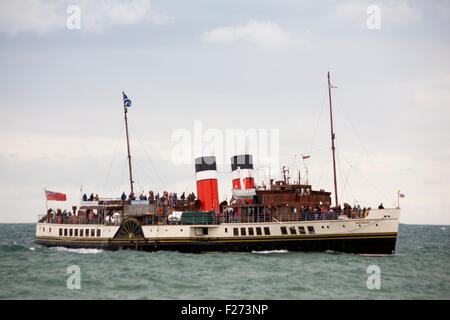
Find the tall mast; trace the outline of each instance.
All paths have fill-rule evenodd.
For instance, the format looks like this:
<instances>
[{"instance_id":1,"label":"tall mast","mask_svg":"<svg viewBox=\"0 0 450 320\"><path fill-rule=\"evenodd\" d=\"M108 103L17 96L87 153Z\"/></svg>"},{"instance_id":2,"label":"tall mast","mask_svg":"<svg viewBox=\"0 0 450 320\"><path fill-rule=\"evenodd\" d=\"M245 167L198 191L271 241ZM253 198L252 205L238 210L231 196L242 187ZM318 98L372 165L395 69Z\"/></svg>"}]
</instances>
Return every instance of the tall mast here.
<instances>
[{"instance_id":1,"label":"tall mast","mask_svg":"<svg viewBox=\"0 0 450 320\"><path fill-rule=\"evenodd\" d=\"M332 106L331 97L331 86L332 88L330 81L330 72L328 72L328 83L329 95L330 111L331 131L332 152L333 160L334 181L335 195L335 206L338 206L337 181L336 176L335 149L334 141L335 137L335 136L333 128Z\"/></svg>"},{"instance_id":2,"label":"tall mast","mask_svg":"<svg viewBox=\"0 0 450 320\"><path fill-rule=\"evenodd\" d=\"M127 108L125 104L125 94L126 93L122 92L123 96L124 106L124 114L126 131L127 145L128 156L129 168L130 179L131 193L131 194L135 193L133 191L133 180L132 175L131 158L129 140L128 130L127 117Z\"/></svg>"}]
</instances>

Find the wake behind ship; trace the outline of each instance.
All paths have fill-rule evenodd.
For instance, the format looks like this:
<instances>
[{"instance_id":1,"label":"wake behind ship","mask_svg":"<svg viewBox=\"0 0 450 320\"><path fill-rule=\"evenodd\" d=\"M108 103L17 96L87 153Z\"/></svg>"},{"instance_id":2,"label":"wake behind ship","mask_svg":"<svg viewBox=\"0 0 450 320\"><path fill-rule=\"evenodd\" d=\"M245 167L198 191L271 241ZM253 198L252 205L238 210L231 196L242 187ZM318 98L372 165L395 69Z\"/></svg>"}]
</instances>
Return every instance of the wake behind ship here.
<instances>
[{"instance_id":1,"label":"wake behind ship","mask_svg":"<svg viewBox=\"0 0 450 320\"><path fill-rule=\"evenodd\" d=\"M400 209L370 209L340 205L338 201L334 155L334 134L333 130L330 79L328 74L333 162L335 190L335 203L332 207L331 193L323 190L313 190L310 184L292 183L287 179L283 168L284 179L277 181L271 180L268 186L256 186L253 171L253 157L249 154L240 154L231 158L232 190L233 197L230 203L219 200L216 161L214 156L195 158L197 198L192 195L187 198L178 199L165 192L158 198L151 194L143 200L134 200L131 160L128 136L127 110L131 105L130 99L123 93L131 192L129 198L107 199L98 198L82 202L80 207L72 206L72 216L63 215L60 211L47 210L46 214L40 217L36 227L36 243L46 246L62 246L72 248L99 248L109 250L129 249L149 251L172 250L183 252L242 252L266 250L311 251L329 251L365 254L394 254L399 222Z\"/></svg>"}]
</instances>

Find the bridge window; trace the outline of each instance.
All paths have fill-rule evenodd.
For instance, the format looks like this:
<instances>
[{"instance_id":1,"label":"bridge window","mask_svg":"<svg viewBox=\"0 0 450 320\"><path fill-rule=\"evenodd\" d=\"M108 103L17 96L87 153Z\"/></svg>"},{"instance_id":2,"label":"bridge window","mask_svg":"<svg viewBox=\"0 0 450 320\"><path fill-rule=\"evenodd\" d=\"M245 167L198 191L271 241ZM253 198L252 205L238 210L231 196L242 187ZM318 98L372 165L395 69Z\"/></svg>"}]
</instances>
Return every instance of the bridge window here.
<instances>
[{"instance_id":1,"label":"bridge window","mask_svg":"<svg viewBox=\"0 0 450 320\"><path fill-rule=\"evenodd\" d=\"M293 235L297 234L295 227L290 227L289 229L291 234L295 234Z\"/></svg>"},{"instance_id":2,"label":"bridge window","mask_svg":"<svg viewBox=\"0 0 450 320\"><path fill-rule=\"evenodd\" d=\"M95 229L91 229L91 237L95 237Z\"/></svg>"},{"instance_id":3,"label":"bridge window","mask_svg":"<svg viewBox=\"0 0 450 320\"><path fill-rule=\"evenodd\" d=\"M246 235L246 229L245 228L241 228L241 235L244 236Z\"/></svg>"},{"instance_id":4,"label":"bridge window","mask_svg":"<svg viewBox=\"0 0 450 320\"><path fill-rule=\"evenodd\" d=\"M64 236L67 236L67 229L64 229Z\"/></svg>"},{"instance_id":5,"label":"bridge window","mask_svg":"<svg viewBox=\"0 0 450 320\"><path fill-rule=\"evenodd\" d=\"M70 229L69 231L69 235L72 236L73 236L73 229Z\"/></svg>"},{"instance_id":6,"label":"bridge window","mask_svg":"<svg viewBox=\"0 0 450 320\"><path fill-rule=\"evenodd\" d=\"M252 228L248 228L248 235L253 236L254 234L254 229Z\"/></svg>"},{"instance_id":7,"label":"bridge window","mask_svg":"<svg viewBox=\"0 0 450 320\"><path fill-rule=\"evenodd\" d=\"M63 232L61 227L59 230L59 236L62 236Z\"/></svg>"},{"instance_id":8,"label":"bridge window","mask_svg":"<svg viewBox=\"0 0 450 320\"><path fill-rule=\"evenodd\" d=\"M313 226L309 226L307 227L308 229L309 234L315 234L315 231Z\"/></svg>"},{"instance_id":9,"label":"bridge window","mask_svg":"<svg viewBox=\"0 0 450 320\"><path fill-rule=\"evenodd\" d=\"M305 228L303 226L299 226L299 233L302 234L306 234Z\"/></svg>"},{"instance_id":10,"label":"bridge window","mask_svg":"<svg viewBox=\"0 0 450 320\"><path fill-rule=\"evenodd\" d=\"M256 234L258 235L262 235L262 231L260 227L257 227L256 230Z\"/></svg>"},{"instance_id":11,"label":"bridge window","mask_svg":"<svg viewBox=\"0 0 450 320\"><path fill-rule=\"evenodd\" d=\"M80 229L80 237L84 236L83 235L83 233L84 229Z\"/></svg>"},{"instance_id":12,"label":"bridge window","mask_svg":"<svg viewBox=\"0 0 450 320\"><path fill-rule=\"evenodd\" d=\"M281 232L283 235L287 235L287 231L286 227L280 227L281 231Z\"/></svg>"},{"instance_id":13,"label":"bridge window","mask_svg":"<svg viewBox=\"0 0 450 320\"><path fill-rule=\"evenodd\" d=\"M88 237L89 237L89 229L86 229L85 232L85 236Z\"/></svg>"},{"instance_id":14,"label":"bridge window","mask_svg":"<svg viewBox=\"0 0 450 320\"><path fill-rule=\"evenodd\" d=\"M74 234L76 238L78 235L78 229L75 229Z\"/></svg>"},{"instance_id":15,"label":"bridge window","mask_svg":"<svg viewBox=\"0 0 450 320\"><path fill-rule=\"evenodd\" d=\"M233 234L234 236L238 236L239 235L239 231L238 228L233 228Z\"/></svg>"},{"instance_id":16,"label":"bridge window","mask_svg":"<svg viewBox=\"0 0 450 320\"><path fill-rule=\"evenodd\" d=\"M99 229L97 229L97 237L100 237L101 233L101 230Z\"/></svg>"},{"instance_id":17,"label":"bridge window","mask_svg":"<svg viewBox=\"0 0 450 320\"><path fill-rule=\"evenodd\" d=\"M266 235L270 235L270 231L269 227L264 227L264 234Z\"/></svg>"}]
</instances>

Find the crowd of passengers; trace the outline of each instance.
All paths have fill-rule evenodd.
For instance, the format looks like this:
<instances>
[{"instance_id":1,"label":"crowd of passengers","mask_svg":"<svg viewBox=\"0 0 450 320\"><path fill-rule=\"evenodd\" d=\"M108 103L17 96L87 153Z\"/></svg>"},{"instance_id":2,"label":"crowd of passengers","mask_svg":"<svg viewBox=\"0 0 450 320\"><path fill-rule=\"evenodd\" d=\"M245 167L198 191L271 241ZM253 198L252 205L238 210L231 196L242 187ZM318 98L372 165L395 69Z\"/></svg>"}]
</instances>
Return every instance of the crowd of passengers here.
<instances>
[{"instance_id":1,"label":"crowd of passengers","mask_svg":"<svg viewBox=\"0 0 450 320\"><path fill-rule=\"evenodd\" d=\"M372 208L361 208L358 204L358 206L354 205L353 207L345 203L343 209L341 205L339 205L336 207L330 207L328 210L324 207L320 205L314 208L310 206L306 206L302 207L301 212L302 220L321 220L344 219L364 218L368 212Z\"/></svg>"},{"instance_id":2,"label":"crowd of passengers","mask_svg":"<svg viewBox=\"0 0 450 320\"><path fill-rule=\"evenodd\" d=\"M149 204L155 204L158 206L169 206L167 205L173 206L177 200L186 200L189 202L193 202L197 199L193 191L187 197L184 191L178 199L177 193L164 191L162 195L158 193L155 195L153 191L150 190L148 195L142 192L138 197L133 193L131 193L127 196L125 192L123 192L120 198L122 201L141 200L149 200ZM83 201L99 201L99 197L97 193L94 197L93 193L88 197L86 193L82 197Z\"/></svg>"},{"instance_id":3,"label":"crowd of passengers","mask_svg":"<svg viewBox=\"0 0 450 320\"><path fill-rule=\"evenodd\" d=\"M352 207L345 202L343 209L341 205L335 207L331 207L327 210L323 205L319 205L314 208L311 206L303 206L299 212L290 213L288 216L281 214L280 218L285 218L303 221L312 220L325 220L348 219L352 219L365 218L371 209L370 207L366 208L367 207L362 208L358 205ZM224 218L224 222L238 222L242 220L238 210L231 208L227 208L223 210L222 215ZM270 221L270 216L273 216L275 212L270 212L267 210L257 215L256 214L257 219L261 219L261 221ZM251 217L256 212L251 210L246 214ZM384 209L382 202L377 209Z\"/></svg>"},{"instance_id":4,"label":"crowd of passengers","mask_svg":"<svg viewBox=\"0 0 450 320\"><path fill-rule=\"evenodd\" d=\"M326 207L319 205L313 208L312 206L303 206L298 214L298 220L325 220L365 218L371 208L362 208L358 205L351 206L345 202L343 209L340 205L336 207L330 207L327 211ZM94 210L88 210L88 215L79 217L75 215L70 211L58 209L57 210L49 209L46 216L42 217L41 222L48 220L54 223L75 223L74 219L78 220L78 223L104 223L103 216L97 214ZM177 193L171 193L164 191L161 197L158 192L155 196L153 191L149 191L148 197L142 192L137 199L133 192L127 196L124 191L121 196L121 201L132 200L149 200L149 204L156 204L157 207L164 206L173 206L178 199ZM226 208L218 215L223 217L225 222L241 221L239 211L231 208ZM186 200L193 203L197 198L193 192L186 196L184 191L180 197L180 200ZM83 201L99 201L99 196L92 193L88 198L86 192L83 196ZM112 213L106 218L112 221L114 216ZM377 209L384 209L382 202ZM269 216L269 212L264 212L262 216Z\"/></svg>"},{"instance_id":5,"label":"crowd of passengers","mask_svg":"<svg viewBox=\"0 0 450 320\"><path fill-rule=\"evenodd\" d=\"M93 210L89 210L84 214L80 215L75 214L70 211L58 209L55 210L51 208L47 210L47 214L41 218L39 222L43 222L68 224L103 224L105 221L111 223L119 223L120 217L119 212L115 213L111 211L106 217L104 217Z\"/></svg>"}]
</instances>

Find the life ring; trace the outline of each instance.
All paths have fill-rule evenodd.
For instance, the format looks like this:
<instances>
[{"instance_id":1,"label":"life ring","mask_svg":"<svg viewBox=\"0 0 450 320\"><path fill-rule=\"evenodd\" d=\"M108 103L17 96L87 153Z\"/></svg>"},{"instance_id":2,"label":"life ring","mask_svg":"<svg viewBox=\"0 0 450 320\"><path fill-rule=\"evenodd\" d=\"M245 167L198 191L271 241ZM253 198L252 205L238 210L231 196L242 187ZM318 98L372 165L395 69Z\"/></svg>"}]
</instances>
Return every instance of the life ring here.
<instances>
[{"instance_id":1,"label":"life ring","mask_svg":"<svg viewBox=\"0 0 450 320\"><path fill-rule=\"evenodd\" d=\"M157 213L158 215L162 215L163 214L163 210L162 207L158 207L157 209Z\"/></svg>"}]
</instances>

